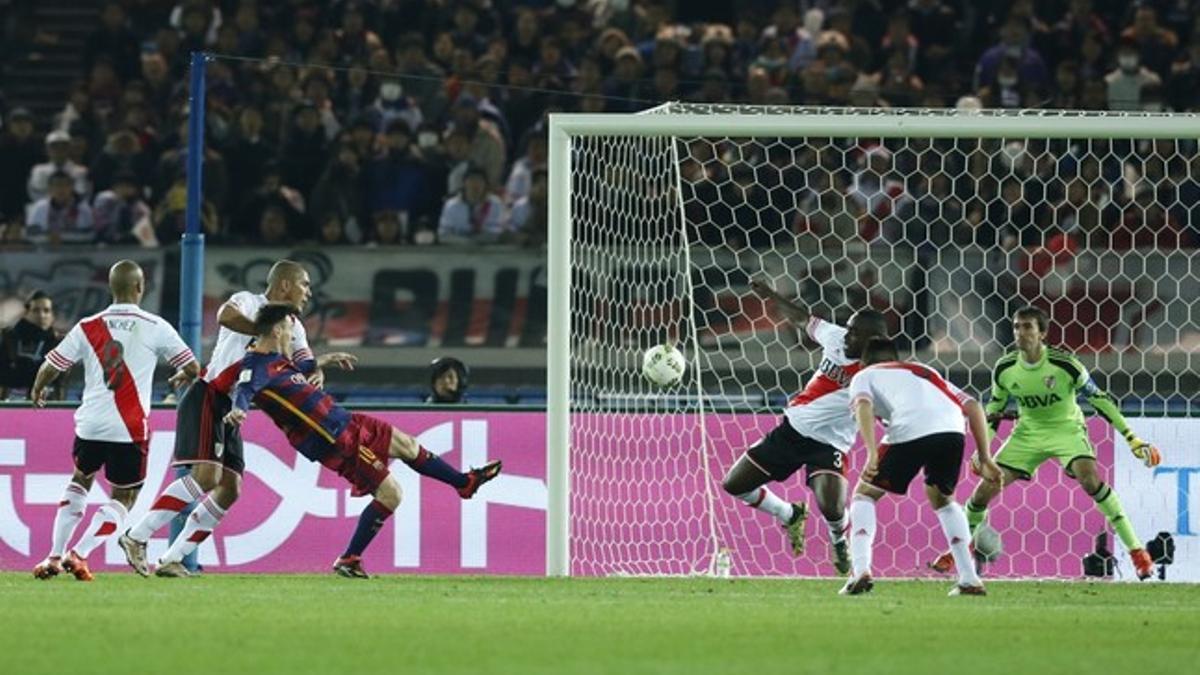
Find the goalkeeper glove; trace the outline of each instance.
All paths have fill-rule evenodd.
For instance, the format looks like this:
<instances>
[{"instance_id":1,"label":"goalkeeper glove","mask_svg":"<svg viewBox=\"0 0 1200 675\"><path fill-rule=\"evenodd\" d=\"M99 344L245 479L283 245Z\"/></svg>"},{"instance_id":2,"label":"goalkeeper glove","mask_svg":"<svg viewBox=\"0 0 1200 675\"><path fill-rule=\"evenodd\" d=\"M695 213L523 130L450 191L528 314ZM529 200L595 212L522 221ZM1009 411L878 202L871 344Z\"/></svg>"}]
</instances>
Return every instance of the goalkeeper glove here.
<instances>
[{"instance_id":1,"label":"goalkeeper glove","mask_svg":"<svg viewBox=\"0 0 1200 675\"><path fill-rule=\"evenodd\" d=\"M1126 439L1130 446L1132 454L1141 461L1148 469L1157 466L1161 461L1161 453L1156 447L1145 441L1137 437L1131 429L1125 435Z\"/></svg>"}]
</instances>

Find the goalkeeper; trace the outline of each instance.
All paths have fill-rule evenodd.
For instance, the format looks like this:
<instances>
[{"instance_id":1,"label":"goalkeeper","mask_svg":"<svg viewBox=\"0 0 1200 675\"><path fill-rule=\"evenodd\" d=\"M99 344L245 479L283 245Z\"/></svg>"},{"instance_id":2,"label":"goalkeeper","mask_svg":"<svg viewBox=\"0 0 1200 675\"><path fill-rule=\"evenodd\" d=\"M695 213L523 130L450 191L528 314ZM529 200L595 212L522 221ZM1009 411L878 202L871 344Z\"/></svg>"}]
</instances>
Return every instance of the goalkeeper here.
<instances>
[{"instance_id":1,"label":"goalkeeper","mask_svg":"<svg viewBox=\"0 0 1200 675\"><path fill-rule=\"evenodd\" d=\"M1161 460L1159 450L1136 436L1110 397L1096 386L1081 363L1070 354L1047 347L1044 343L1048 320L1045 313L1033 306L1017 310L1014 319L1014 333L1018 349L1002 357L993 369L991 398L986 407L993 436L1011 397L1017 400L1018 420L1012 433L998 452L996 461L1002 470L1002 482L984 480L979 483L965 507L972 534L985 519L988 505L1004 487L1019 479L1028 481L1043 462L1055 458L1092 498L1110 523L1129 552L1139 578L1146 579L1153 574L1153 562L1138 538L1114 490L1102 480L1097 468L1095 450L1089 441L1083 414L1076 400L1079 394L1084 395L1100 415L1125 437L1133 453L1148 467L1156 466ZM953 557L946 552L930 565L938 572L949 572L953 567Z\"/></svg>"}]
</instances>

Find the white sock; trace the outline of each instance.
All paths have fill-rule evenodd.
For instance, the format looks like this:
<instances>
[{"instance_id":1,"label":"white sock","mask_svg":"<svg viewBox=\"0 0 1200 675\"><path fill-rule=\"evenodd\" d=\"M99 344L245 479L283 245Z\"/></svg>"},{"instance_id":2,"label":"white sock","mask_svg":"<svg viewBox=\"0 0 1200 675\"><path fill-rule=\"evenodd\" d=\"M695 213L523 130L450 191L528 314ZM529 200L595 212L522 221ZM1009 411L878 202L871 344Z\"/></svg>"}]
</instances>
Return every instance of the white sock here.
<instances>
[{"instance_id":1,"label":"white sock","mask_svg":"<svg viewBox=\"0 0 1200 675\"><path fill-rule=\"evenodd\" d=\"M130 529L129 534L131 538L140 542L145 542L159 529L176 516L189 505L203 498L205 493L190 474L177 479L167 486L142 519Z\"/></svg>"},{"instance_id":2,"label":"white sock","mask_svg":"<svg viewBox=\"0 0 1200 675\"><path fill-rule=\"evenodd\" d=\"M793 505L773 493L764 486L738 496L736 497L752 507L770 514L776 518L781 524L786 525L791 521L793 514Z\"/></svg>"},{"instance_id":3,"label":"white sock","mask_svg":"<svg viewBox=\"0 0 1200 675\"><path fill-rule=\"evenodd\" d=\"M95 514L84 534L73 549L79 556L86 559L90 553L106 539L120 528L128 514L126 506L114 500L102 506Z\"/></svg>"},{"instance_id":4,"label":"white sock","mask_svg":"<svg viewBox=\"0 0 1200 675\"><path fill-rule=\"evenodd\" d=\"M967 519L965 513L959 504L954 502L935 510L951 550L959 577L959 585L976 586L982 584L976 572L974 561L968 547L971 538Z\"/></svg>"},{"instance_id":5,"label":"white sock","mask_svg":"<svg viewBox=\"0 0 1200 675\"><path fill-rule=\"evenodd\" d=\"M160 565L172 562L179 562L197 548L199 544L207 538L225 515L225 510L218 506L210 496L204 499L193 511L188 517L184 528L159 561Z\"/></svg>"},{"instance_id":6,"label":"white sock","mask_svg":"<svg viewBox=\"0 0 1200 675\"><path fill-rule=\"evenodd\" d=\"M875 500L861 495L856 495L851 502L850 510L851 534L850 540L853 563L853 576L857 577L870 572L872 559L872 549L877 525Z\"/></svg>"},{"instance_id":7,"label":"white sock","mask_svg":"<svg viewBox=\"0 0 1200 675\"><path fill-rule=\"evenodd\" d=\"M65 490L54 519L52 540L51 557L62 557L66 551L66 546L82 517L86 506L87 490L75 482L69 482Z\"/></svg>"},{"instance_id":8,"label":"white sock","mask_svg":"<svg viewBox=\"0 0 1200 675\"><path fill-rule=\"evenodd\" d=\"M847 515L844 511L842 516L835 520L826 519L830 534L830 539L831 543L837 543L845 540L845 532L847 525Z\"/></svg>"}]
</instances>

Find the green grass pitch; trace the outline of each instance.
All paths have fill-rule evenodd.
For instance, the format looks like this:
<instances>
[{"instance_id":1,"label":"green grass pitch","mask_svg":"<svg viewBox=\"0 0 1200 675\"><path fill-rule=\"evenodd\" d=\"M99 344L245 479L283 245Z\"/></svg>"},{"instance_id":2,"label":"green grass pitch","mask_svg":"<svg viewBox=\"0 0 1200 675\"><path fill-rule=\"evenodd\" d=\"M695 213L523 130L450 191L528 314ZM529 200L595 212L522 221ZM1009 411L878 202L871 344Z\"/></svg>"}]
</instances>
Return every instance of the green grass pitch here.
<instances>
[{"instance_id":1,"label":"green grass pitch","mask_svg":"<svg viewBox=\"0 0 1200 675\"><path fill-rule=\"evenodd\" d=\"M266 673L495 673L571 675L577 673L963 673L1193 673L1200 656L1200 585L1100 583L990 583L988 597L947 598L948 582L881 580L870 596L837 597L837 580L589 579L385 576L361 582L329 576L214 575L184 580L144 579L126 573L104 573L89 585L63 577L42 583L25 574L0 573L0 651L4 673L176 673L181 674Z\"/></svg>"}]
</instances>

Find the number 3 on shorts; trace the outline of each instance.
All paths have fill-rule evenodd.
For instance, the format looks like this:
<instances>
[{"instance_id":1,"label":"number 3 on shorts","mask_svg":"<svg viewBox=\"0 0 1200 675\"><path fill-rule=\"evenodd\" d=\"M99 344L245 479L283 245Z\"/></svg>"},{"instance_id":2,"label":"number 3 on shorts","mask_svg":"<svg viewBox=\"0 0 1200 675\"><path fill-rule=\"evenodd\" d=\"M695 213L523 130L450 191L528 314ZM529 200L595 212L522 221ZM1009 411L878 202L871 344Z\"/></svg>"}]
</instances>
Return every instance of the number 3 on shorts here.
<instances>
[{"instance_id":1,"label":"number 3 on shorts","mask_svg":"<svg viewBox=\"0 0 1200 675\"><path fill-rule=\"evenodd\" d=\"M101 365L104 375L107 388L112 391L119 389L124 381L123 344L111 338L100 349Z\"/></svg>"},{"instance_id":2,"label":"number 3 on shorts","mask_svg":"<svg viewBox=\"0 0 1200 675\"><path fill-rule=\"evenodd\" d=\"M841 452L835 452L834 457L833 464L835 469L841 470L843 467L843 458Z\"/></svg>"}]
</instances>

